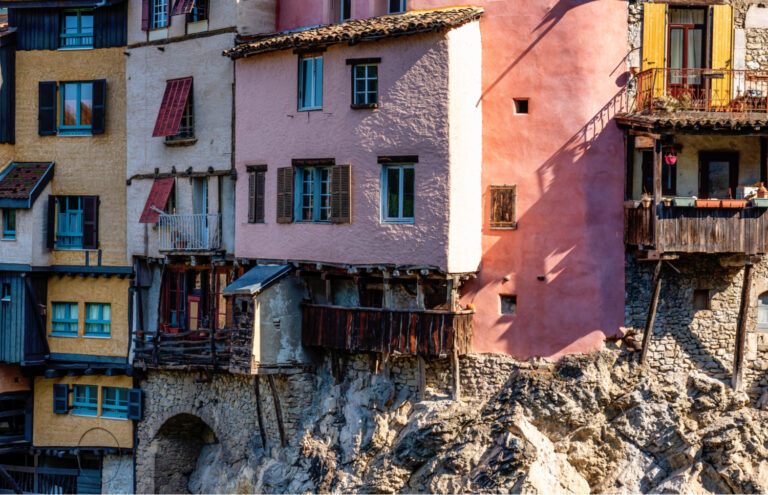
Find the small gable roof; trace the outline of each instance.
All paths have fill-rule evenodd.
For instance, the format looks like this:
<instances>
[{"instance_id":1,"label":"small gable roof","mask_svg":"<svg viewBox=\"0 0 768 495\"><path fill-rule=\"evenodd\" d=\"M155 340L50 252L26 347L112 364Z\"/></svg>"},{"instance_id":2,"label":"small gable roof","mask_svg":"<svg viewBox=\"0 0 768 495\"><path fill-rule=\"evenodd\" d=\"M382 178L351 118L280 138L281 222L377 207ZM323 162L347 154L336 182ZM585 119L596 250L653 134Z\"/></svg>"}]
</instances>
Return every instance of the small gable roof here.
<instances>
[{"instance_id":1,"label":"small gable roof","mask_svg":"<svg viewBox=\"0 0 768 495\"><path fill-rule=\"evenodd\" d=\"M266 266L256 266L247 272L223 290L222 294L226 296L239 295L254 295L265 289L274 282L291 271L292 265L268 265Z\"/></svg>"},{"instance_id":2,"label":"small gable roof","mask_svg":"<svg viewBox=\"0 0 768 495\"><path fill-rule=\"evenodd\" d=\"M29 162L25 163L19 162L12 162L0 175L0 208L31 208L34 202L48 183L53 178L54 163Z\"/></svg>"}]
</instances>

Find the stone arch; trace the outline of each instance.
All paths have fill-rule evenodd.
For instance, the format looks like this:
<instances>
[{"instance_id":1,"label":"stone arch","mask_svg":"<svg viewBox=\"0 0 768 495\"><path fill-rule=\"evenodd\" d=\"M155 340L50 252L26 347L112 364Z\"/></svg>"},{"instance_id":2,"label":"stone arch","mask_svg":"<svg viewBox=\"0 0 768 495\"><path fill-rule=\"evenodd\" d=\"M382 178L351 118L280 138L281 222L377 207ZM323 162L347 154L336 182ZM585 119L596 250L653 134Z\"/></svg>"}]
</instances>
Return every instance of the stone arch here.
<instances>
[{"instance_id":1,"label":"stone arch","mask_svg":"<svg viewBox=\"0 0 768 495\"><path fill-rule=\"evenodd\" d=\"M199 457L205 446L218 443L218 438L212 428L200 417L189 413L180 413L167 418L161 425L149 444L149 451L153 458L152 480L154 488L154 493L190 493L189 484L190 478L197 466Z\"/></svg>"}]
</instances>

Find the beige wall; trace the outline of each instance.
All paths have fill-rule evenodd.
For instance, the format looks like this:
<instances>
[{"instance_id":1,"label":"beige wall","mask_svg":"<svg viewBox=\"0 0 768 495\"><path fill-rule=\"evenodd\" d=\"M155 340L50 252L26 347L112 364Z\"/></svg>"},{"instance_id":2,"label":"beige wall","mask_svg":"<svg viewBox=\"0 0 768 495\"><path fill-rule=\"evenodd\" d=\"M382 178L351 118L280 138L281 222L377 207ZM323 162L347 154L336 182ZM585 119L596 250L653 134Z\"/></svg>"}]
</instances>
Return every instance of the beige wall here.
<instances>
[{"instance_id":1,"label":"beige wall","mask_svg":"<svg viewBox=\"0 0 768 495\"><path fill-rule=\"evenodd\" d=\"M30 390L30 384L28 379L22 376L20 367L2 364L0 364L0 394L12 392L26 391Z\"/></svg>"},{"instance_id":2,"label":"beige wall","mask_svg":"<svg viewBox=\"0 0 768 495\"><path fill-rule=\"evenodd\" d=\"M101 414L102 387L132 388L132 378L124 376L84 376L52 379L37 377L34 384L34 397L33 446L38 447L86 447L133 448L132 420L77 416L70 414L53 414L53 385L60 383L86 385L98 385L99 408L98 412ZM72 393L70 393L70 405L72 400Z\"/></svg>"},{"instance_id":3,"label":"beige wall","mask_svg":"<svg viewBox=\"0 0 768 495\"><path fill-rule=\"evenodd\" d=\"M105 356L127 356L129 342L128 319L128 297L129 281L125 279L112 278L51 277L48 282L48 299L46 329L51 352L56 353L83 354ZM52 310L52 302L78 302L78 337L50 337ZM85 303L111 303L111 338L84 337L85 323Z\"/></svg>"}]
</instances>

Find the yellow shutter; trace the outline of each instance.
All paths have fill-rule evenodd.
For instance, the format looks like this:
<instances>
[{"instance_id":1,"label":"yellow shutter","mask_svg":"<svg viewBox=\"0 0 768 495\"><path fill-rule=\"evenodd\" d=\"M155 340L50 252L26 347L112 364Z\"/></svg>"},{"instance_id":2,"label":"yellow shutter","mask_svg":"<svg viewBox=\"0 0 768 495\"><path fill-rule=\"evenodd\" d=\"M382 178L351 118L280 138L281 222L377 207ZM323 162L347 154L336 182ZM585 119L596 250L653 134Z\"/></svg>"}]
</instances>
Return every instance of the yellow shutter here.
<instances>
[{"instance_id":1,"label":"yellow shutter","mask_svg":"<svg viewBox=\"0 0 768 495\"><path fill-rule=\"evenodd\" d=\"M712 9L712 69L733 69L733 8L729 5L714 5ZM725 73L723 79L712 79L712 106L726 106L731 100L732 73Z\"/></svg>"},{"instance_id":2,"label":"yellow shutter","mask_svg":"<svg viewBox=\"0 0 768 495\"><path fill-rule=\"evenodd\" d=\"M641 70L644 71L648 69L661 69L665 67L666 12L666 4L656 3L645 3L643 6L643 30L642 61ZM664 88L664 77L662 71L654 71L652 77L654 82L648 79L648 84L654 84L654 97L658 97L663 96Z\"/></svg>"}]
</instances>

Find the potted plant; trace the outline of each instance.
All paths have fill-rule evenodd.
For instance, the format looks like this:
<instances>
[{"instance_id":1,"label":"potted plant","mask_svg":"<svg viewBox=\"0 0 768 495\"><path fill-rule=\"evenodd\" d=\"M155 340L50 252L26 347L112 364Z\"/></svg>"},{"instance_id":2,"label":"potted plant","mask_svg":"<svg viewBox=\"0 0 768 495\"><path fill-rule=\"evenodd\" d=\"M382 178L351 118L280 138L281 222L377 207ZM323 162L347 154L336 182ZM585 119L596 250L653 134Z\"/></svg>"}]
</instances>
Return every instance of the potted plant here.
<instances>
[{"instance_id":1,"label":"potted plant","mask_svg":"<svg viewBox=\"0 0 768 495\"><path fill-rule=\"evenodd\" d=\"M649 194L645 193L643 193L641 201L642 206L646 208L650 207L652 203L652 198Z\"/></svg>"},{"instance_id":2,"label":"potted plant","mask_svg":"<svg viewBox=\"0 0 768 495\"><path fill-rule=\"evenodd\" d=\"M663 198L662 201L665 207L671 207L673 204L673 198Z\"/></svg>"},{"instance_id":3,"label":"potted plant","mask_svg":"<svg viewBox=\"0 0 768 495\"><path fill-rule=\"evenodd\" d=\"M722 202L722 208L742 208L746 207L747 201L744 199L723 199Z\"/></svg>"},{"instance_id":4,"label":"potted plant","mask_svg":"<svg viewBox=\"0 0 768 495\"><path fill-rule=\"evenodd\" d=\"M694 202L697 208L719 208L721 201L717 199L698 199Z\"/></svg>"},{"instance_id":5,"label":"potted plant","mask_svg":"<svg viewBox=\"0 0 768 495\"><path fill-rule=\"evenodd\" d=\"M696 197L675 197L673 201L674 206L679 207L694 207L696 202Z\"/></svg>"}]
</instances>

